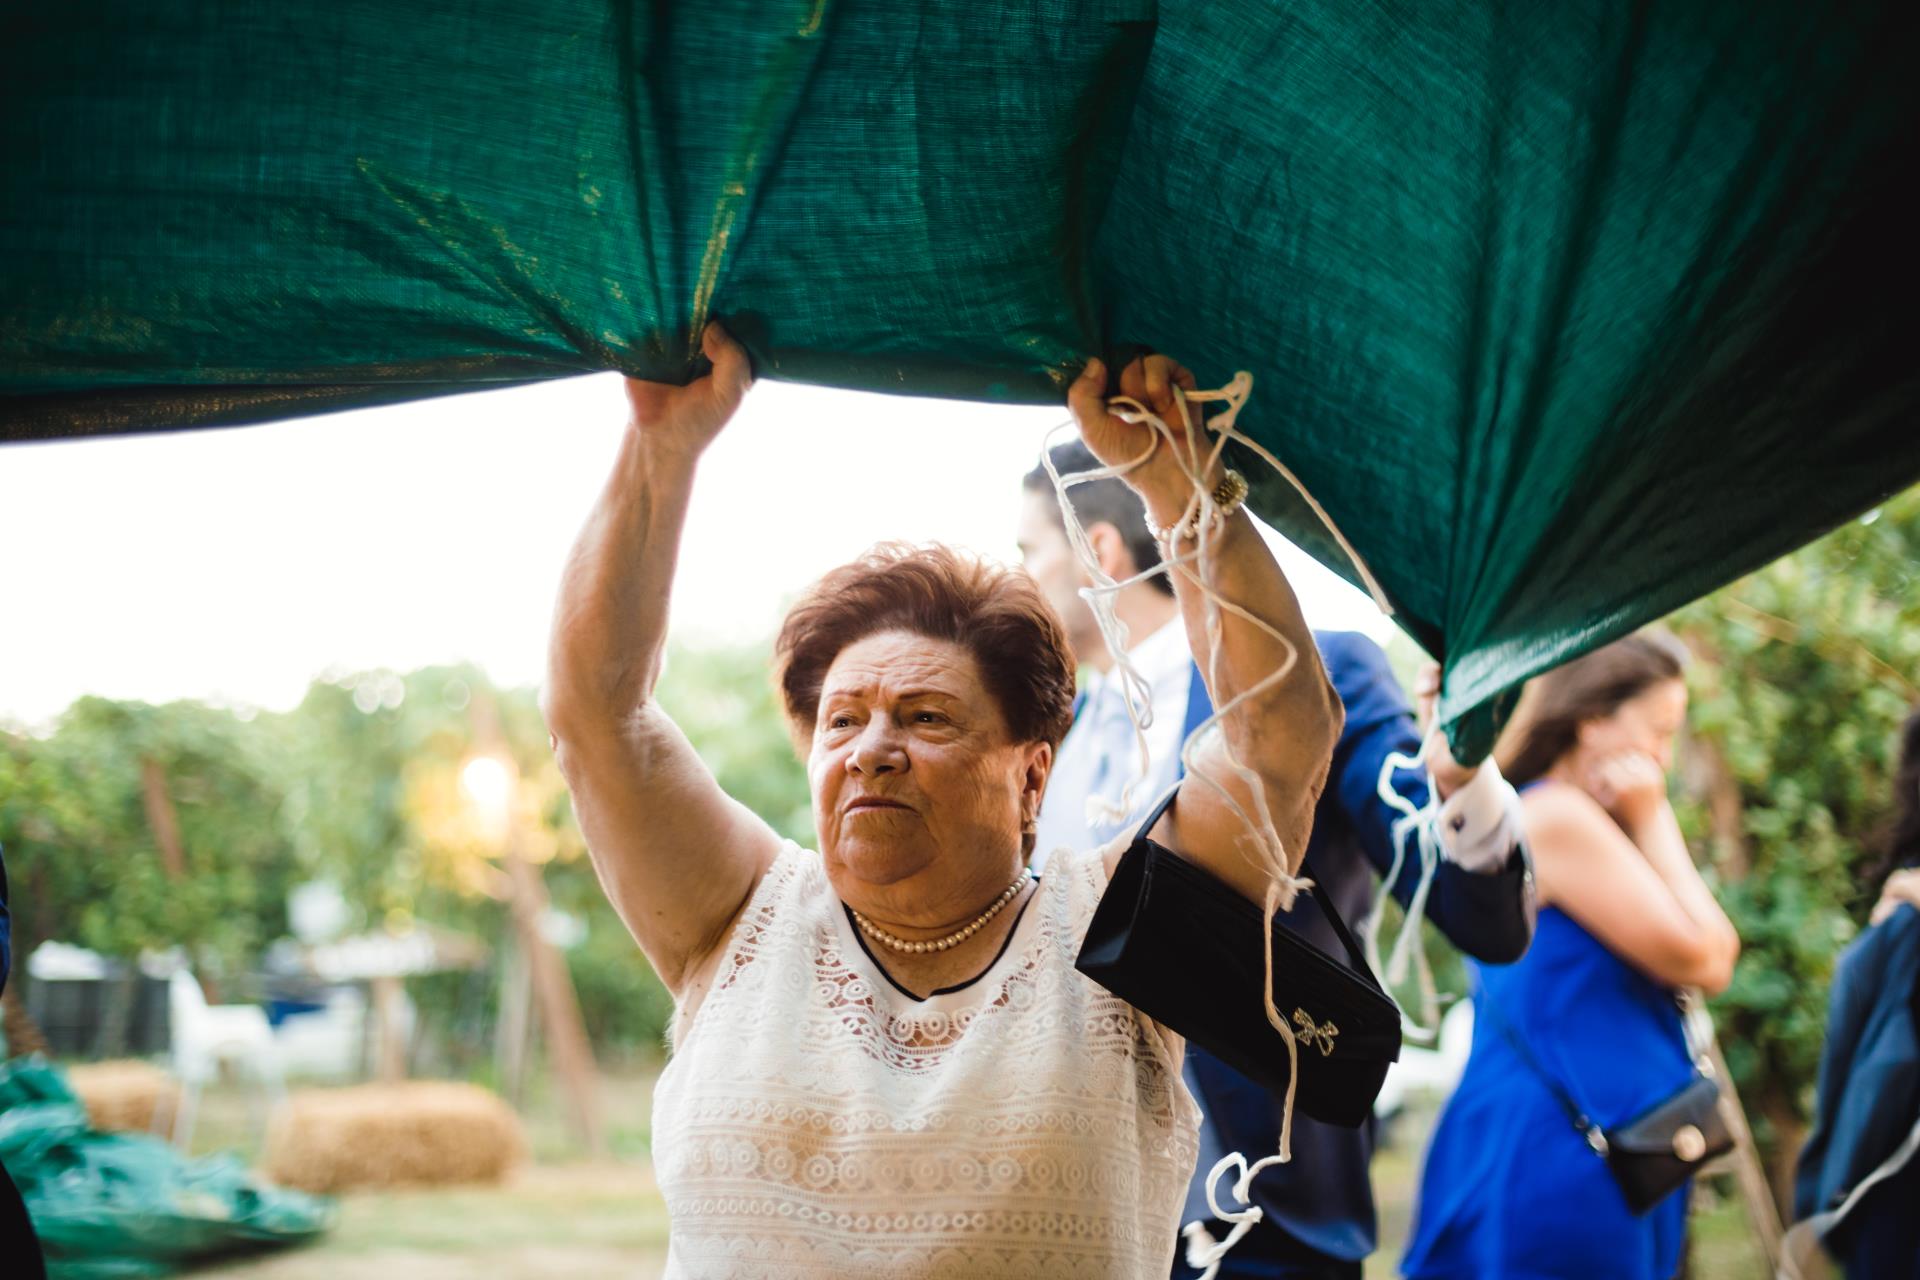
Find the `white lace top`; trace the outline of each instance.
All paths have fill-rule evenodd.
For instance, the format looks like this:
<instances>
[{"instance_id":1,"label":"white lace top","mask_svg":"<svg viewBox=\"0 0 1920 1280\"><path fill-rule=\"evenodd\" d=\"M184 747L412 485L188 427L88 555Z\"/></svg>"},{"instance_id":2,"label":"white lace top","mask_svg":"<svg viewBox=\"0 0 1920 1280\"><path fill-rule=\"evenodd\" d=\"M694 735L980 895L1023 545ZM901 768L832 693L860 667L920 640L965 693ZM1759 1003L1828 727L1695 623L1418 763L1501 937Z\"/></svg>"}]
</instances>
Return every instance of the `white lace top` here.
<instances>
[{"instance_id":1,"label":"white lace top","mask_svg":"<svg viewBox=\"0 0 1920 1280\"><path fill-rule=\"evenodd\" d=\"M1198 1111L1180 1076L1176 1038L1075 971L1072 962L1107 877L1097 854L1056 853L999 959L975 982L921 1001L898 990L862 948L816 854L789 844L766 874L730 940L714 983L683 1033L654 1094L655 1171L671 1217L668 1280L738 1277L924 1278L967 1277L1164 1278L1170 1269L1180 1210L1196 1158Z\"/></svg>"}]
</instances>

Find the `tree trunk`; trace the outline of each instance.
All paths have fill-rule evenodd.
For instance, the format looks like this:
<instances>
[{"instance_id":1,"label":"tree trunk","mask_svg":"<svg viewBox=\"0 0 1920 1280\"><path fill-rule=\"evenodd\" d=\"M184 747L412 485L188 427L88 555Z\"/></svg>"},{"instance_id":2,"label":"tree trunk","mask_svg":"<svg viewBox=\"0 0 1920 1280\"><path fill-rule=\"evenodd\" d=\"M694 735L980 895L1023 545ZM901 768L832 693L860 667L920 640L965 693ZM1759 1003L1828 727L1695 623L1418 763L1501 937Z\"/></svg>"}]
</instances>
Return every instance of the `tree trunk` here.
<instances>
[{"instance_id":1,"label":"tree trunk","mask_svg":"<svg viewBox=\"0 0 1920 1280\"><path fill-rule=\"evenodd\" d=\"M180 881L186 877L184 854L176 811L167 790L165 775L158 762L149 757L141 760L143 799L148 823L158 846L163 866L170 881Z\"/></svg>"},{"instance_id":2,"label":"tree trunk","mask_svg":"<svg viewBox=\"0 0 1920 1280\"><path fill-rule=\"evenodd\" d=\"M505 860L514 884L512 912L530 973L534 1004L549 1054L565 1090L579 1136L595 1156L606 1154L596 1064L564 955L541 935L539 922L548 902L539 870L527 862L511 837Z\"/></svg>"},{"instance_id":3,"label":"tree trunk","mask_svg":"<svg viewBox=\"0 0 1920 1280\"><path fill-rule=\"evenodd\" d=\"M517 799L511 798L501 852L509 893L508 904L530 981L533 1013L573 1114L576 1131L593 1155L605 1155L606 1147L596 1063L565 957L541 934L540 920L549 903L540 870L526 860L520 837ZM469 714L477 746L505 761L510 760L493 698L481 692L472 698Z\"/></svg>"},{"instance_id":4,"label":"tree trunk","mask_svg":"<svg viewBox=\"0 0 1920 1280\"><path fill-rule=\"evenodd\" d=\"M1744 801L1718 744L1710 738L1695 735L1689 738L1689 755L1695 767L1688 770L1707 804L1715 866L1730 882L1744 879L1751 871L1751 857L1744 826Z\"/></svg>"}]
</instances>

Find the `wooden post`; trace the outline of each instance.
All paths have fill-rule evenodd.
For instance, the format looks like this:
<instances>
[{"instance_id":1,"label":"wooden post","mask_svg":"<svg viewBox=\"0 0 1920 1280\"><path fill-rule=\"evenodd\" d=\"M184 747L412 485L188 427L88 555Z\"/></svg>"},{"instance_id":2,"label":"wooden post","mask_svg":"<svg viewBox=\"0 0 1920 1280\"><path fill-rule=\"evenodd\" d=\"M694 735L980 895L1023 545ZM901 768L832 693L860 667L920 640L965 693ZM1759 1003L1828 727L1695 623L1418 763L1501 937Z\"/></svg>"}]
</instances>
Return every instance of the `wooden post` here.
<instances>
[{"instance_id":1,"label":"wooden post","mask_svg":"<svg viewBox=\"0 0 1920 1280\"><path fill-rule=\"evenodd\" d=\"M403 986L400 977L388 974L371 977L369 982L376 1032L375 1077L382 1083L395 1083L405 1078L407 1044L400 1027Z\"/></svg>"},{"instance_id":2,"label":"wooden post","mask_svg":"<svg viewBox=\"0 0 1920 1280\"><path fill-rule=\"evenodd\" d=\"M1720 1106L1734 1138L1735 1147L1731 1155L1739 1187L1747 1208L1751 1225L1764 1253L1769 1277L1779 1271L1783 1231L1769 1178L1761 1161L1737 1091L1717 1042L1710 1039L1708 1043L1709 1059L1721 1092Z\"/></svg>"},{"instance_id":3,"label":"wooden post","mask_svg":"<svg viewBox=\"0 0 1920 1280\"><path fill-rule=\"evenodd\" d=\"M156 843L165 875L170 883L184 882L187 872L177 813L169 794L164 770L156 759L144 755L140 761L143 806L148 825ZM96 1053L114 1059L124 1054L133 1014L139 996L140 972L137 962L129 962L128 972L107 990L101 1036L96 1043ZM201 983L210 1003L217 1002L220 994L218 986L210 977ZM194 959L189 947L189 964Z\"/></svg>"},{"instance_id":4,"label":"wooden post","mask_svg":"<svg viewBox=\"0 0 1920 1280\"><path fill-rule=\"evenodd\" d=\"M495 1029L495 1060L502 1091L517 1110L526 1103L525 1068L530 1042L532 991L531 974L522 948L515 939L505 945L500 981L499 1014Z\"/></svg>"},{"instance_id":5,"label":"wooden post","mask_svg":"<svg viewBox=\"0 0 1920 1280\"><path fill-rule=\"evenodd\" d=\"M540 873L521 856L511 836L504 860L514 885L511 907L532 979L533 1002L539 1011L549 1053L566 1092L578 1134L595 1156L606 1155L596 1067L577 998L563 955L540 933L539 920L548 903Z\"/></svg>"},{"instance_id":6,"label":"wooden post","mask_svg":"<svg viewBox=\"0 0 1920 1280\"><path fill-rule=\"evenodd\" d=\"M517 796L509 800L502 854L509 887L509 906L531 981L531 990L553 1066L565 1091L578 1136L595 1156L604 1156L606 1149L596 1066L573 984L563 956L542 934L539 920L549 904L539 870L525 859L520 836ZM477 746L512 767L494 701L486 690L476 690L469 707Z\"/></svg>"}]
</instances>

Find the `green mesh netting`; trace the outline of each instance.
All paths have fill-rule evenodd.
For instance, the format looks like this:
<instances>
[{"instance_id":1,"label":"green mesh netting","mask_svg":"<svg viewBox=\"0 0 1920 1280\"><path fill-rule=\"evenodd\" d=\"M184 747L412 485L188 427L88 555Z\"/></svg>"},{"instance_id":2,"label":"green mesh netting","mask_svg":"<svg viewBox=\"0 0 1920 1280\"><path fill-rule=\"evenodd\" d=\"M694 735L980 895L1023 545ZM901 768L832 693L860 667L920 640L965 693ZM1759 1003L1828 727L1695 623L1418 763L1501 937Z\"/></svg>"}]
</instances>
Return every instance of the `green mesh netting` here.
<instances>
[{"instance_id":1,"label":"green mesh netting","mask_svg":"<svg viewBox=\"0 0 1920 1280\"><path fill-rule=\"evenodd\" d=\"M763 375L862 388L1012 401L1053 401L1084 356L1127 340L1177 353L1209 384L1245 367L1258 382L1245 425L1295 469L1368 559L1413 637L1450 661L1444 711L1467 755L1487 748L1503 690L1803 542L1920 477L1914 203L1905 190L1920 144L1919 9L1912 4L1718 0L1663 4L1189 0L718 1L647 7L613 0L71 0L10 6L0 27L0 429L14 439L244 422L608 368L661 379L688 376L692 335L718 315L749 343ZM1344 567L1283 484L1263 475L1253 505L1337 567Z\"/></svg>"},{"instance_id":2,"label":"green mesh netting","mask_svg":"<svg viewBox=\"0 0 1920 1280\"><path fill-rule=\"evenodd\" d=\"M171 1275L183 1267L235 1254L312 1242L332 1226L335 1211L329 1200L265 1183L230 1155L189 1159L152 1133L106 1133L91 1128L85 1108L58 1067L40 1058L17 1057L0 1062L0 1160L20 1190L45 1256L50 1280L130 1280ZM16 1244L10 1241L0 1249L1 1258Z\"/></svg>"}]
</instances>

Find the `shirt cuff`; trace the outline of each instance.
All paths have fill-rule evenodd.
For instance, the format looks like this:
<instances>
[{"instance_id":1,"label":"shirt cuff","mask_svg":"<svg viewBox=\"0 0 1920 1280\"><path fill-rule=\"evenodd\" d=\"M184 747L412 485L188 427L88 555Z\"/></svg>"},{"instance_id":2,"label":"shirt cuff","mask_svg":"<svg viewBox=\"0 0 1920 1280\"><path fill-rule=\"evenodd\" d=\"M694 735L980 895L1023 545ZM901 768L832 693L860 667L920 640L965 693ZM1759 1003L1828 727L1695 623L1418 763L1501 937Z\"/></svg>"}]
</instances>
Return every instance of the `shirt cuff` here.
<instances>
[{"instance_id":1,"label":"shirt cuff","mask_svg":"<svg viewBox=\"0 0 1920 1280\"><path fill-rule=\"evenodd\" d=\"M1487 759L1468 782L1454 792L1441 806L1436 819L1442 848L1450 860L1472 872L1491 873L1501 869L1519 842L1520 827L1518 794L1502 775L1492 758Z\"/></svg>"}]
</instances>

